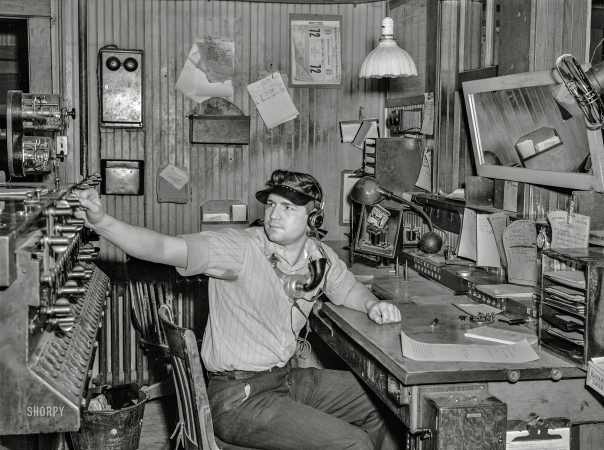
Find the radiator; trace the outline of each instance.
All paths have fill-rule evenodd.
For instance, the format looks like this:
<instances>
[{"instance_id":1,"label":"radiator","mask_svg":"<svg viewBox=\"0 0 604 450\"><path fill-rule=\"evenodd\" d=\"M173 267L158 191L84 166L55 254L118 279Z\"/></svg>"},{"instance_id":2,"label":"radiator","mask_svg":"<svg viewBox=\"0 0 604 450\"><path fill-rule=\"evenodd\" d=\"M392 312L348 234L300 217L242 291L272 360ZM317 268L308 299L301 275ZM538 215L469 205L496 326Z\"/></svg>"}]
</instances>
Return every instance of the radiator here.
<instances>
[{"instance_id":1,"label":"radiator","mask_svg":"<svg viewBox=\"0 0 604 450\"><path fill-rule=\"evenodd\" d=\"M200 339L203 334L208 313L207 294L207 278L197 277L170 281L155 282L147 281L115 281L112 286L113 291L107 305L107 314L101 334L98 357L93 368L93 379L96 386L136 383L141 387L160 382L168 377L167 366L170 362L167 354L155 348L161 346L161 334L156 312L160 304L165 303L171 306L174 312L176 324L192 329Z\"/></svg>"}]
</instances>

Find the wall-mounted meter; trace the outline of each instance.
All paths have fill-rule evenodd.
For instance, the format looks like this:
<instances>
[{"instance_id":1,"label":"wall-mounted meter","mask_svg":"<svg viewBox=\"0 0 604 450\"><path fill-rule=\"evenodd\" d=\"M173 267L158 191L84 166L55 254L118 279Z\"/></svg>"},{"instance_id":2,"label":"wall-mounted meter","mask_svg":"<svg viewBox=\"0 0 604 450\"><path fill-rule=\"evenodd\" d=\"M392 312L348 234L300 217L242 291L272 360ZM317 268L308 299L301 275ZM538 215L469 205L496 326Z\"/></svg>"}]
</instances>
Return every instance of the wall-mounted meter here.
<instances>
[{"instance_id":1,"label":"wall-mounted meter","mask_svg":"<svg viewBox=\"0 0 604 450\"><path fill-rule=\"evenodd\" d=\"M100 126L110 128L143 128L143 50L121 50L113 48L102 48L100 52L100 77L99 81L100 95Z\"/></svg>"},{"instance_id":2,"label":"wall-mounted meter","mask_svg":"<svg viewBox=\"0 0 604 450\"><path fill-rule=\"evenodd\" d=\"M62 107L60 96L55 94L32 94L10 89L7 93L7 108L6 112L7 130L0 130L0 137L6 140L7 162L9 175L19 177L50 173L53 159L63 159L63 154L58 155L54 148L52 133L64 130L66 117L70 116L75 119L75 110L67 111Z\"/></svg>"}]
</instances>

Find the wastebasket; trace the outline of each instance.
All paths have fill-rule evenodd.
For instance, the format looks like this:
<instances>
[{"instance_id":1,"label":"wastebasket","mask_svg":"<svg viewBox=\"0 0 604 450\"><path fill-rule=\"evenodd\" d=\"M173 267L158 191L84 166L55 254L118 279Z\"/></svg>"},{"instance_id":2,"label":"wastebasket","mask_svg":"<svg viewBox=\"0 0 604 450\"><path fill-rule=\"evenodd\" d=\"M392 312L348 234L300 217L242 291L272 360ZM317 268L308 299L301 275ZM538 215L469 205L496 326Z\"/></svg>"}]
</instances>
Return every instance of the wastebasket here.
<instances>
[{"instance_id":1,"label":"wastebasket","mask_svg":"<svg viewBox=\"0 0 604 450\"><path fill-rule=\"evenodd\" d=\"M136 384L102 388L101 394L105 396L111 409L97 411L85 410L82 414L80 431L71 433L72 442L75 450L134 450L138 449L143 419L145 404L148 398L146 393L138 388Z\"/></svg>"}]
</instances>

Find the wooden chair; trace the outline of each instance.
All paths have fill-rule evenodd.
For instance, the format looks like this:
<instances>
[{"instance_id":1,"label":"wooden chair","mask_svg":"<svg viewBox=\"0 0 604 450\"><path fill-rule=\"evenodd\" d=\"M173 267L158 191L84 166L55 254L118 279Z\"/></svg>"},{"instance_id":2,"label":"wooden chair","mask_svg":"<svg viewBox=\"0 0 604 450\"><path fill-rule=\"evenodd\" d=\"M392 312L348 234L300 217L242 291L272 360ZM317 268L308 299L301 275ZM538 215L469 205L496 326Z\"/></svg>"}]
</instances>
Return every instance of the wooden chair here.
<instances>
[{"instance_id":1,"label":"wooden chair","mask_svg":"<svg viewBox=\"0 0 604 450\"><path fill-rule=\"evenodd\" d=\"M164 304L159 307L159 317L162 324L166 340L171 353L173 378L176 389L180 422L175 433L179 433L176 448L178 449L181 441L185 450L252 450L224 443L214 436L213 425L201 361L198 350L196 336L192 330L183 328L174 323L172 311L168 305Z\"/></svg>"}]
</instances>

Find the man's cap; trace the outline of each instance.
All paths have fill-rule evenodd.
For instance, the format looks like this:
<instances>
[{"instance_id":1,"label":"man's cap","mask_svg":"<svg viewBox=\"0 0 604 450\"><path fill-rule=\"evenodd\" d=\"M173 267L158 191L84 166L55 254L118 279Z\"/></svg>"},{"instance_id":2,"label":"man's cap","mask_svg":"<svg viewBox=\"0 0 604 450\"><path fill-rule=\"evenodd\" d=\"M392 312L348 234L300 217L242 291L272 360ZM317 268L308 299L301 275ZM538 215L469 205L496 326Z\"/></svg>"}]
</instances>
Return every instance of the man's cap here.
<instances>
[{"instance_id":1,"label":"man's cap","mask_svg":"<svg viewBox=\"0 0 604 450\"><path fill-rule=\"evenodd\" d=\"M279 184L257 192L255 195L257 200L266 205L270 194L274 194L286 198L294 204L300 206L306 206L309 202L317 200L312 196L304 193L288 185Z\"/></svg>"}]
</instances>

